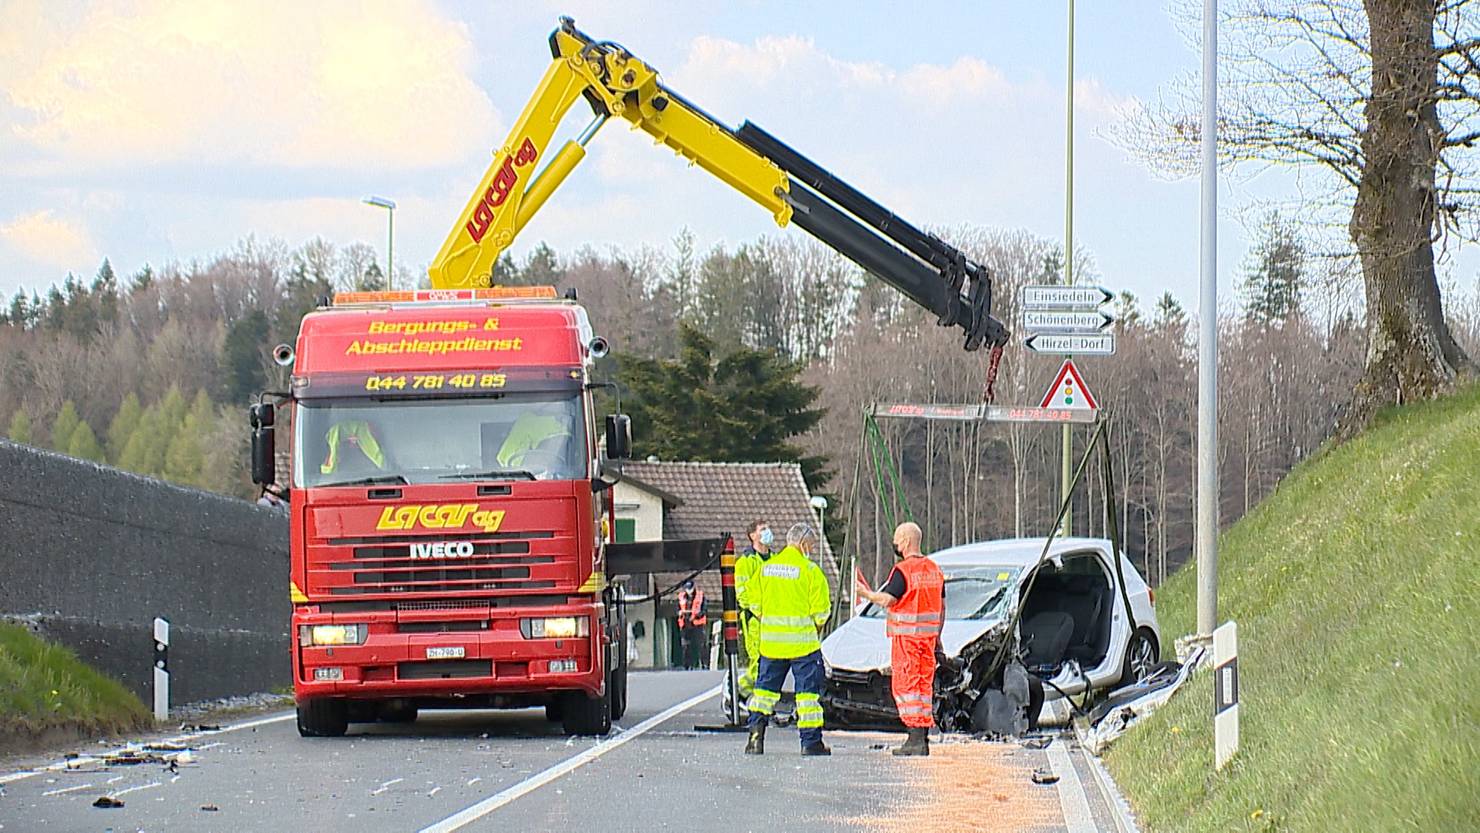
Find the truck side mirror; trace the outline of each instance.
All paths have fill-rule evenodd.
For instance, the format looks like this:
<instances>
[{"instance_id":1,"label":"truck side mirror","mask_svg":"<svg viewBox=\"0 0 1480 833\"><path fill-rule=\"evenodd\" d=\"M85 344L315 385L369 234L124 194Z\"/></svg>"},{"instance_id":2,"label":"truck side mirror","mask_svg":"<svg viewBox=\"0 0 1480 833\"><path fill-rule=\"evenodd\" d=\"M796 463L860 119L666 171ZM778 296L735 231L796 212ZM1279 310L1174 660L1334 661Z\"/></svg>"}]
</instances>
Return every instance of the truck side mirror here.
<instances>
[{"instance_id":1,"label":"truck side mirror","mask_svg":"<svg viewBox=\"0 0 1480 833\"><path fill-rule=\"evenodd\" d=\"M249 407L249 422L252 429L251 456L252 479L255 484L268 485L276 483L275 462L275 409L272 403L258 403Z\"/></svg>"},{"instance_id":2,"label":"truck side mirror","mask_svg":"<svg viewBox=\"0 0 1480 833\"><path fill-rule=\"evenodd\" d=\"M622 460L630 458L632 451L632 442L630 416L623 414L607 415L605 424L607 457L611 459Z\"/></svg>"}]
</instances>

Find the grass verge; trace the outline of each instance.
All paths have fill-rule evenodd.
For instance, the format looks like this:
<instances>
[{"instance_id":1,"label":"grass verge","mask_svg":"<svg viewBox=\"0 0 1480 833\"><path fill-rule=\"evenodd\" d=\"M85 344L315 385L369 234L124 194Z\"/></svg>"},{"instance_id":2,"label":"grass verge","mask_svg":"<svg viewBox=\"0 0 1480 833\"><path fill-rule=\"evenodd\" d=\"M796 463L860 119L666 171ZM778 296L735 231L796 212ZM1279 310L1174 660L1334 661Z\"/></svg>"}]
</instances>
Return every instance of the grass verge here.
<instances>
[{"instance_id":1,"label":"grass verge","mask_svg":"<svg viewBox=\"0 0 1480 833\"><path fill-rule=\"evenodd\" d=\"M114 680L81 662L72 651L41 639L21 625L0 622L0 744L8 748L46 737L79 736L128 732L152 725L151 713L139 699Z\"/></svg>"},{"instance_id":2,"label":"grass verge","mask_svg":"<svg viewBox=\"0 0 1480 833\"><path fill-rule=\"evenodd\" d=\"M1302 464L1261 505L1221 536L1219 560L1220 616L1240 624L1241 749L1224 771L1213 773L1211 674L1199 674L1175 699L1111 748L1106 761L1146 827L1154 831L1427 831L1473 829L1480 804L1480 565L1480 386L1446 399L1393 410L1362 436ZM1171 578L1157 593L1158 611L1167 639L1195 627L1195 574L1189 567Z\"/></svg>"}]
</instances>

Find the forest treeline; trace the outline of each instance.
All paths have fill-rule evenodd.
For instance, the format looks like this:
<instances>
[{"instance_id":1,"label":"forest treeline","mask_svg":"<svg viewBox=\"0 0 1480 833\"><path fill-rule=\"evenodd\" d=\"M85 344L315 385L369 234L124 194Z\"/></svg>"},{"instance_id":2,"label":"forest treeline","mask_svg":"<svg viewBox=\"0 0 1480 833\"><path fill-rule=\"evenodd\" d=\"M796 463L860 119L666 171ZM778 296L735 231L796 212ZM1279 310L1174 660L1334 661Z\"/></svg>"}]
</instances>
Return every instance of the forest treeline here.
<instances>
[{"instance_id":1,"label":"forest treeline","mask_svg":"<svg viewBox=\"0 0 1480 833\"><path fill-rule=\"evenodd\" d=\"M801 459L815 490L829 495L833 520L848 531L871 578L887 565L889 537L874 496L872 464L859 456L864 410L874 402L976 403L984 391L986 355L962 352L957 334L822 246L791 235L700 251L686 231L665 247L559 254L545 245L497 266L499 282L573 288L615 350L605 367L622 383L623 407L639 417L635 430L638 450L677 459ZM91 281L71 276L43 295L21 291L0 312L0 426L10 438L196 487L247 497L245 411L257 392L287 381L269 356L273 344L293 341L301 316L332 290L383 288L384 276L363 244L340 248L318 239L297 248L251 238L204 264L172 265L120 277L106 260ZM1296 226L1275 216L1266 222L1245 261L1239 299L1220 314L1220 456L1222 522L1231 524L1330 436L1364 364L1360 279L1350 266L1309 252ZM1195 321L1169 291L1146 300L1122 292L1113 303L1119 349L1113 358L1080 360L1081 371L1113 422L1112 441L1118 487L1113 504L1134 560L1156 581L1187 557L1192 539L1196 398ZM979 538L1044 534L1056 509L1060 462L1059 428L1017 424L879 420L885 447L903 479L905 501L934 548ZM963 227L943 231L947 238L993 270L996 314L1013 327L1018 286L1060 281L1064 254L1059 243L1022 232ZM1060 359L1030 353L1015 339L1004 358L995 391L998 404L1037 404ZM1480 347L1480 296L1474 287L1449 288L1445 302L1454 332L1472 352ZM1105 485L1095 472L1076 494L1075 533L1102 534ZM1090 255L1078 252L1075 273L1097 281ZM1088 435L1076 431L1076 454Z\"/></svg>"}]
</instances>

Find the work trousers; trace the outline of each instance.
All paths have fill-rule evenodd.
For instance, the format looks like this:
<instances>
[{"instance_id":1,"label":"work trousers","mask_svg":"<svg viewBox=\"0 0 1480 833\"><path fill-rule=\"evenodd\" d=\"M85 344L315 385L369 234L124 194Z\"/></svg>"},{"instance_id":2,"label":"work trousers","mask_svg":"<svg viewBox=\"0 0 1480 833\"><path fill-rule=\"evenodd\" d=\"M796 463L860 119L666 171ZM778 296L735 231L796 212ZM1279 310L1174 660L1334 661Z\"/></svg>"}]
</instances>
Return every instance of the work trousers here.
<instances>
[{"instance_id":1,"label":"work trousers","mask_svg":"<svg viewBox=\"0 0 1480 833\"><path fill-rule=\"evenodd\" d=\"M935 647L937 636L897 636L891 636L891 689L901 721L909 728L930 728L933 724L933 681L936 668Z\"/></svg>"},{"instance_id":2,"label":"work trousers","mask_svg":"<svg viewBox=\"0 0 1480 833\"><path fill-rule=\"evenodd\" d=\"M801 743L804 748L822 741L823 714L820 699L824 683L824 673L821 650L800 657L788 659L761 657L758 678L748 704L749 715L748 726L753 729L767 723L780 699L780 694L788 671L792 673L796 688L796 714Z\"/></svg>"},{"instance_id":3,"label":"work trousers","mask_svg":"<svg viewBox=\"0 0 1480 833\"><path fill-rule=\"evenodd\" d=\"M760 654L760 624L758 618L747 612L741 612L740 620L744 654L746 665L742 671L737 684L741 697L748 698L755 687L759 672Z\"/></svg>"},{"instance_id":4,"label":"work trousers","mask_svg":"<svg viewBox=\"0 0 1480 833\"><path fill-rule=\"evenodd\" d=\"M681 629L682 657L682 666L686 669L707 668L707 626L686 626Z\"/></svg>"}]
</instances>

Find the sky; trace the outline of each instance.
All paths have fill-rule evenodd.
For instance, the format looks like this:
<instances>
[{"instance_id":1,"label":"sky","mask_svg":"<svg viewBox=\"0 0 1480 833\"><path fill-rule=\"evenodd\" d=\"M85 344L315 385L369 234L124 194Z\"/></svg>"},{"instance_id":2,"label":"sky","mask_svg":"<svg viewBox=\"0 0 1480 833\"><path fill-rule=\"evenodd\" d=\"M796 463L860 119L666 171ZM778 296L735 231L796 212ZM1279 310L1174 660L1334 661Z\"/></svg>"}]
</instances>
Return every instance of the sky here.
<instances>
[{"instance_id":1,"label":"sky","mask_svg":"<svg viewBox=\"0 0 1480 833\"><path fill-rule=\"evenodd\" d=\"M917 225L1018 228L1062 240L1065 210L1066 3L981 0L974 2L609 2L525 0L274 3L5 1L0 2L0 294L46 286L72 272L90 279L105 255L123 276L149 265L209 259L249 234L297 245L319 236L341 245L363 240L384 254L387 216L360 199L376 193L396 200L395 260L420 272L434 255L550 60L546 40L563 13L596 39L618 41L661 72L667 85L730 126L752 120ZM1074 238L1092 254L1102 285L1150 299L1169 289L1196 309L1199 182L1163 180L1105 138L1125 106L1155 99L1170 81L1200 65L1160 1L1078 3L1075 84ZM543 241L565 255L582 246L665 246L686 226L703 249L782 232L759 206L614 121L593 140L589 157L515 242L516 255ZM1223 182L1219 239L1220 291L1231 298L1249 245L1239 210L1261 196L1290 192L1294 174L1276 170ZM556 139L575 135L590 116L579 104Z\"/></svg>"}]
</instances>

